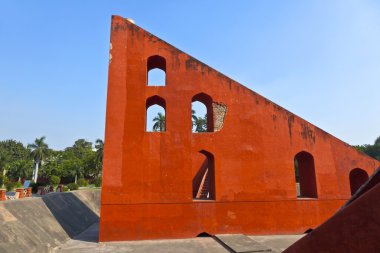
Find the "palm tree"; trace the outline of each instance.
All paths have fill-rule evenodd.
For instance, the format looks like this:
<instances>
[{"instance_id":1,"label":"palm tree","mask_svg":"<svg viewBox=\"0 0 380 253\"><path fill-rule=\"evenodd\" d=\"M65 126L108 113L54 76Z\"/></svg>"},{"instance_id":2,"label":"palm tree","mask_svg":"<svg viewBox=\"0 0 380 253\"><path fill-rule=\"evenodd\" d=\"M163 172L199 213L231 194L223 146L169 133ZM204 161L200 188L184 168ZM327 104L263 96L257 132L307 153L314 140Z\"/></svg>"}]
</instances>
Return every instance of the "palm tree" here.
<instances>
[{"instance_id":1,"label":"palm tree","mask_svg":"<svg viewBox=\"0 0 380 253\"><path fill-rule=\"evenodd\" d=\"M95 152L96 168L96 178L98 177L100 173L99 174L101 167L102 169L103 159L103 155L104 143L101 139L97 139L95 143L96 153Z\"/></svg>"},{"instance_id":2,"label":"palm tree","mask_svg":"<svg viewBox=\"0 0 380 253\"><path fill-rule=\"evenodd\" d=\"M40 163L41 163L47 154L48 150L48 146L44 141L46 137L44 135L43 137L35 139L34 143L30 144L28 144L28 148L32 149L31 154L35 164L35 169L33 173L33 178L34 182L37 182L38 176L38 171Z\"/></svg>"},{"instance_id":3,"label":"palm tree","mask_svg":"<svg viewBox=\"0 0 380 253\"><path fill-rule=\"evenodd\" d=\"M157 131L161 132L165 131L165 115L163 115L163 114L159 112L157 116L153 119L153 122L155 122L153 126L153 131Z\"/></svg>"},{"instance_id":4,"label":"palm tree","mask_svg":"<svg viewBox=\"0 0 380 253\"><path fill-rule=\"evenodd\" d=\"M195 127L195 132L207 132L207 113L204 118L195 116L195 120L194 121L193 119L193 124ZM194 119L194 117L192 118Z\"/></svg>"}]
</instances>

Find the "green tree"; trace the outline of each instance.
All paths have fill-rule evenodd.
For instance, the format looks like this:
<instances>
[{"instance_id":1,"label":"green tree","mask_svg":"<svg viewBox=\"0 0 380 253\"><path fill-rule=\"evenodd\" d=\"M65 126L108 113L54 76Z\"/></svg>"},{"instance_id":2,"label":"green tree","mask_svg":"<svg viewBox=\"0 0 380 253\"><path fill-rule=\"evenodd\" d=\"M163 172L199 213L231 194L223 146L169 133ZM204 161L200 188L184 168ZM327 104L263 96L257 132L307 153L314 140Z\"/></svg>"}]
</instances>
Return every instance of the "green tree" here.
<instances>
[{"instance_id":1,"label":"green tree","mask_svg":"<svg viewBox=\"0 0 380 253\"><path fill-rule=\"evenodd\" d=\"M30 144L28 144L28 148L32 149L31 150L31 155L34 161L35 167L35 169L33 173L33 178L34 182L37 182L38 177L38 173L39 167L46 156L48 151L48 146L45 142L45 136L43 136L43 137L35 139L34 143Z\"/></svg>"},{"instance_id":2,"label":"green tree","mask_svg":"<svg viewBox=\"0 0 380 253\"><path fill-rule=\"evenodd\" d=\"M32 176L33 166L33 161L29 159L28 160L24 159L19 159L21 160L16 160L9 164L9 170L7 174L9 178L16 178L20 182L22 178L29 178Z\"/></svg>"},{"instance_id":3,"label":"green tree","mask_svg":"<svg viewBox=\"0 0 380 253\"><path fill-rule=\"evenodd\" d=\"M163 114L159 112L157 116L154 119L153 117L153 122L155 122L153 126L153 131L157 132L157 131L161 132L165 131L165 126L166 122L165 115L163 115Z\"/></svg>"},{"instance_id":4,"label":"green tree","mask_svg":"<svg viewBox=\"0 0 380 253\"><path fill-rule=\"evenodd\" d=\"M3 150L0 150L0 174L3 174L6 169L8 163L10 159L9 155Z\"/></svg>"},{"instance_id":5,"label":"green tree","mask_svg":"<svg viewBox=\"0 0 380 253\"><path fill-rule=\"evenodd\" d=\"M195 127L195 132L207 132L207 113L203 119L203 117L199 117L195 116L196 119L193 122L193 123Z\"/></svg>"},{"instance_id":6,"label":"green tree","mask_svg":"<svg viewBox=\"0 0 380 253\"><path fill-rule=\"evenodd\" d=\"M6 140L4 141L0 141L0 173L2 173L7 172L5 171L9 169L10 164L18 160L28 159L29 153L29 149L25 148L23 144L14 140Z\"/></svg>"},{"instance_id":7,"label":"green tree","mask_svg":"<svg viewBox=\"0 0 380 253\"><path fill-rule=\"evenodd\" d=\"M57 186L60 182L61 178L57 176L53 175L50 177L50 182L53 186Z\"/></svg>"},{"instance_id":8,"label":"green tree","mask_svg":"<svg viewBox=\"0 0 380 253\"><path fill-rule=\"evenodd\" d=\"M27 158L29 154L29 150L28 149L24 147L24 145L20 142L10 139L11 140L0 141L0 152L5 152L9 157L9 162L13 162L13 161L22 159Z\"/></svg>"},{"instance_id":9,"label":"green tree","mask_svg":"<svg viewBox=\"0 0 380 253\"><path fill-rule=\"evenodd\" d=\"M78 177L94 177L96 173L96 165L95 152L92 148L92 143L87 141L84 139L78 139L72 147L66 148L63 154L63 171L62 175L67 176L74 177L76 182Z\"/></svg>"},{"instance_id":10,"label":"green tree","mask_svg":"<svg viewBox=\"0 0 380 253\"><path fill-rule=\"evenodd\" d=\"M41 169L41 175L46 178L51 178L51 176L56 176L61 177L63 172L63 168L62 164L63 158L63 151L60 151L48 150L47 157L45 158L44 165Z\"/></svg>"},{"instance_id":11,"label":"green tree","mask_svg":"<svg viewBox=\"0 0 380 253\"><path fill-rule=\"evenodd\" d=\"M83 176L89 178L87 177L95 178L96 176L97 169L96 164L96 152L91 150L91 152L87 152L84 156L82 160L83 160Z\"/></svg>"},{"instance_id":12,"label":"green tree","mask_svg":"<svg viewBox=\"0 0 380 253\"><path fill-rule=\"evenodd\" d=\"M95 143L96 152L95 156L96 166L96 173L95 178L98 178L101 173L103 164L103 157L104 143L101 139L97 139Z\"/></svg>"},{"instance_id":13,"label":"green tree","mask_svg":"<svg viewBox=\"0 0 380 253\"><path fill-rule=\"evenodd\" d=\"M367 144L355 146L354 147L358 150L366 154L371 157L380 161L380 137L377 137L373 145Z\"/></svg>"},{"instance_id":14,"label":"green tree","mask_svg":"<svg viewBox=\"0 0 380 253\"><path fill-rule=\"evenodd\" d=\"M67 177L71 177L74 178L74 181L76 184L77 178L82 176L84 171L83 168L83 161L79 159L76 157L70 157L72 158L63 160L63 165L62 163L63 169L63 176Z\"/></svg>"},{"instance_id":15,"label":"green tree","mask_svg":"<svg viewBox=\"0 0 380 253\"><path fill-rule=\"evenodd\" d=\"M374 145L379 146L380 146L380 135L379 137L377 137L376 141L375 139Z\"/></svg>"},{"instance_id":16,"label":"green tree","mask_svg":"<svg viewBox=\"0 0 380 253\"><path fill-rule=\"evenodd\" d=\"M76 140L73 146L74 150L80 151L81 150L91 150L92 148L92 143L87 141L84 139L79 139L77 140Z\"/></svg>"},{"instance_id":17,"label":"green tree","mask_svg":"<svg viewBox=\"0 0 380 253\"><path fill-rule=\"evenodd\" d=\"M92 151L92 143L87 141L84 139L79 139L77 140L76 140L73 146L65 149L66 152L72 152L74 156L80 159L82 159L85 155L87 153Z\"/></svg>"}]
</instances>

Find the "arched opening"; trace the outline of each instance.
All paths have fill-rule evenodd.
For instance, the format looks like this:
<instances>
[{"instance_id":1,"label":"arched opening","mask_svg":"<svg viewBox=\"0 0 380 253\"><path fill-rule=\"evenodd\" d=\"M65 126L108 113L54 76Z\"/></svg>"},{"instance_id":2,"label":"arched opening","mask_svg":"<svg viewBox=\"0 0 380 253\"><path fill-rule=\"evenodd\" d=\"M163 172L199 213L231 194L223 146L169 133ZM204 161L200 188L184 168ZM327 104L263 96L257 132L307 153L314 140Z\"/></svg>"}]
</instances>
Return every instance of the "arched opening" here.
<instances>
[{"instance_id":1,"label":"arched opening","mask_svg":"<svg viewBox=\"0 0 380 253\"><path fill-rule=\"evenodd\" d=\"M196 101L194 102L192 102L192 132L207 132L208 127L207 126L207 110L206 106L202 102Z\"/></svg>"},{"instance_id":2,"label":"arched opening","mask_svg":"<svg viewBox=\"0 0 380 253\"><path fill-rule=\"evenodd\" d=\"M210 235L210 234L206 232L201 232L203 233L199 233L196 237L212 237L212 235Z\"/></svg>"},{"instance_id":3,"label":"arched opening","mask_svg":"<svg viewBox=\"0 0 380 253\"><path fill-rule=\"evenodd\" d=\"M369 177L367 172L365 170L358 168L354 168L356 169L351 170L349 175L350 185L351 195L354 195L357 190L367 181Z\"/></svg>"},{"instance_id":4,"label":"arched opening","mask_svg":"<svg viewBox=\"0 0 380 253\"><path fill-rule=\"evenodd\" d=\"M200 93L192 97L192 131L195 132L213 132L214 130L213 113L212 103L212 98L208 95L204 93Z\"/></svg>"},{"instance_id":5,"label":"arched opening","mask_svg":"<svg viewBox=\"0 0 380 253\"><path fill-rule=\"evenodd\" d=\"M294 163L296 183L297 197L300 198L317 198L317 189L315 172L314 159L312 155L308 152L302 151L297 154L294 159Z\"/></svg>"},{"instance_id":6,"label":"arched opening","mask_svg":"<svg viewBox=\"0 0 380 253\"><path fill-rule=\"evenodd\" d=\"M165 132L166 130L166 103L164 99L158 96L153 96L149 98L148 98L146 102L146 131L149 132Z\"/></svg>"},{"instance_id":7,"label":"arched opening","mask_svg":"<svg viewBox=\"0 0 380 253\"><path fill-rule=\"evenodd\" d=\"M214 160L214 156L210 153L203 150L198 152L203 155L199 162L199 168L192 181L193 195L193 200L215 200L215 175Z\"/></svg>"},{"instance_id":8,"label":"arched opening","mask_svg":"<svg viewBox=\"0 0 380 253\"><path fill-rule=\"evenodd\" d=\"M156 55L153 56L149 57L147 61L147 85L150 86L165 86L166 84L166 61L163 57Z\"/></svg>"},{"instance_id":9,"label":"arched opening","mask_svg":"<svg viewBox=\"0 0 380 253\"><path fill-rule=\"evenodd\" d=\"M314 229L310 228L308 229L303 233L306 234L307 234L313 231L313 230Z\"/></svg>"}]
</instances>

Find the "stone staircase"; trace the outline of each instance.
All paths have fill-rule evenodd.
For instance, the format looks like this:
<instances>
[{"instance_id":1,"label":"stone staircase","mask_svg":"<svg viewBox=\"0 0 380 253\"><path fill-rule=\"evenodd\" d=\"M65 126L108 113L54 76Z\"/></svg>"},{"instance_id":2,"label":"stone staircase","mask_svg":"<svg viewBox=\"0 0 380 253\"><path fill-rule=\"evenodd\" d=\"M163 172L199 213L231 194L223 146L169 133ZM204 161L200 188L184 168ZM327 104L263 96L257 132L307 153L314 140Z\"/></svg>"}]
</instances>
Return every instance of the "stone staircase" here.
<instances>
[{"instance_id":1,"label":"stone staircase","mask_svg":"<svg viewBox=\"0 0 380 253\"><path fill-rule=\"evenodd\" d=\"M209 173L207 168L203 176L195 199L206 200L210 198L209 185L209 181L210 181L209 177Z\"/></svg>"}]
</instances>

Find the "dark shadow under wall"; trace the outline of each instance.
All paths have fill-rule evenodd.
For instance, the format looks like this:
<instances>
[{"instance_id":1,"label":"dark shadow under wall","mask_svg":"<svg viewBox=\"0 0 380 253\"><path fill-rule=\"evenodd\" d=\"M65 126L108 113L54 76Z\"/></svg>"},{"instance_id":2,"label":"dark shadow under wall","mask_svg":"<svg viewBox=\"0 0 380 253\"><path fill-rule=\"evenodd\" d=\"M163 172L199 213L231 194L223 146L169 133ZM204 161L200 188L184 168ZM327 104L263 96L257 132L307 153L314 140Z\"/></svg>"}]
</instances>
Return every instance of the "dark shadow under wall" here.
<instances>
[{"instance_id":1,"label":"dark shadow under wall","mask_svg":"<svg viewBox=\"0 0 380 253\"><path fill-rule=\"evenodd\" d=\"M96 214L80 200L77 196L72 193L54 193L42 198L44 202L56 219L65 231L69 236L71 238L79 234L96 222L99 222L99 216Z\"/></svg>"}]
</instances>

